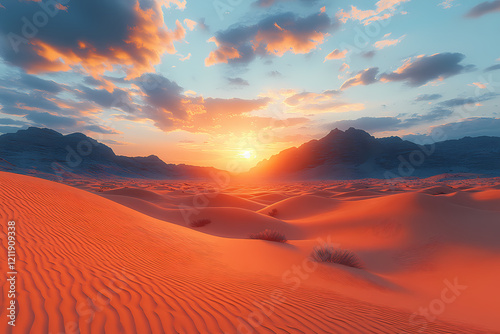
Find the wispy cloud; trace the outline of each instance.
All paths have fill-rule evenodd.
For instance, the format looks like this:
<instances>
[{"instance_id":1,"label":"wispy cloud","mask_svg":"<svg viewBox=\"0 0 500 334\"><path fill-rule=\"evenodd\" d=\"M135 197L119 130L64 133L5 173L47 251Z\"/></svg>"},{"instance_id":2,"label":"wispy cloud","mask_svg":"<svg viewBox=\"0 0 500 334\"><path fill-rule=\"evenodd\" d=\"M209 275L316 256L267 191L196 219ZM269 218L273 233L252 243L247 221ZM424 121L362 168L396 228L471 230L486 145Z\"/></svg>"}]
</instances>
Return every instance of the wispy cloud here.
<instances>
[{"instance_id":1,"label":"wispy cloud","mask_svg":"<svg viewBox=\"0 0 500 334\"><path fill-rule=\"evenodd\" d=\"M452 7L453 7L454 3L455 0L446 0L442 2L438 4L438 5L444 9L448 9Z\"/></svg>"},{"instance_id":2,"label":"wispy cloud","mask_svg":"<svg viewBox=\"0 0 500 334\"><path fill-rule=\"evenodd\" d=\"M345 58L347 53L348 53L348 50L344 50L342 51L338 49L335 49L325 57L324 61L328 60L337 59L343 59Z\"/></svg>"},{"instance_id":3,"label":"wispy cloud","mask_svg":"<svg viewBox=\"0 0 500 334\"><path fill-rule=\"evenodd\" d=\"M390 18L398 13L398 9L402 3L408 2L411 0L379 0L375 5L375 9L369 10L361 10L354 6L352 6L350 11L346 12L342 10L338 12L337 16L341 21L345 23L348 19L360 21L362 24L367 25L375 21L386 20Z\"/></svg>"},{"instance_id":4,"label":"wispy cloud","mask_svg":"<svg viewBox=\"0 0 500 334\"><path fill-rule=\"evenodd\" d=\"M392 46L394 46L400 43L406 36L407 35L404 35L397 39L386 39L375 42L373 45L375 48L380 50L387 47Z\"/></svg>"},{"instance_id":5,"label":"wispy cloud","mask_svg":"<svg viewBox=\"0 0 500 334\"><path fill-rule=\"evenodd\" d=\"M477 18L487 14L495 12L500 11L500 0L495 0L493 1L486 1L479 4L472 8L465 16L469 18Z\"/></svg>"}]
</instances>

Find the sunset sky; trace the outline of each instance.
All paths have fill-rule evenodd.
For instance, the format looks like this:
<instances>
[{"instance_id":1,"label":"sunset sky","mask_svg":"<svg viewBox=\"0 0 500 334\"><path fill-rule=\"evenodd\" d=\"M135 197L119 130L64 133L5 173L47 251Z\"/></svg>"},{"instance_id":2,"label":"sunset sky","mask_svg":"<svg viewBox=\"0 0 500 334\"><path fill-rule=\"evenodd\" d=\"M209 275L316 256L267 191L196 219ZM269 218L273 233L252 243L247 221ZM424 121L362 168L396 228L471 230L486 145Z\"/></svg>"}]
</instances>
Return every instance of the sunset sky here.
<instances>
[{"instance_id":1,"label":"sunset sky","mask_svg":"<svg viewBox=\"0 0 500 334\"><path fill-rule=\"evenodd\" d=\"M133 156L157 155L166 162L210 166L226 169L247 168L283 149L325 136L331 129L361 128L378 137L396 135L418 142L432 140L432 133L443 133L448 140L465 136L500 135L500 1L449 0L443 1L392 0L370 1L273 0L186 0L62 0L56 7L54 1L34 1L0 0L0 133L12 132L32 126L51 128L63 133L82 132L112 147L117 154Z\"/></svg>"}]
</instances>

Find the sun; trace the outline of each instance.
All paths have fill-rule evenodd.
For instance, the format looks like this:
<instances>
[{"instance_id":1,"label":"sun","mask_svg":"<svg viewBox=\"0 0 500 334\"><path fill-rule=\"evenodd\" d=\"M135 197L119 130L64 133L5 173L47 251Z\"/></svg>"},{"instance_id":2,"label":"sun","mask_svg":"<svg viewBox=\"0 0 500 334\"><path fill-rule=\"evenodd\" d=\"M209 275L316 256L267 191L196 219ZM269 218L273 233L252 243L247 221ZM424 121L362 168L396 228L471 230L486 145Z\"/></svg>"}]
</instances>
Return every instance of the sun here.
<instances>
[{"instance_id":1,"label":"sun","mask_svg":"<svg viewBox=\"0 0 500 334\"><path fill-rule=\"evenodd\" d=\"M248 150L244 150L246 151L242 151L239 155L243 158L247 159L251 159L253 156L254 155L252 151Z\"/></svg>"}]
</instances>

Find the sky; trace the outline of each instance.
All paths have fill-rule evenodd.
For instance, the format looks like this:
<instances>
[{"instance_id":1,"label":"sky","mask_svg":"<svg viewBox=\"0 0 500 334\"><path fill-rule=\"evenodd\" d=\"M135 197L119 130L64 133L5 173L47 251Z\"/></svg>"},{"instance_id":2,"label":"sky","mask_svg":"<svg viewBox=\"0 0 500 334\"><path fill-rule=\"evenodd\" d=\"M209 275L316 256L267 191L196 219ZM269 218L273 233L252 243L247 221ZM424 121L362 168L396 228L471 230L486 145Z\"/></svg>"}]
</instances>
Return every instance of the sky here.
<instances>
[{"instance_id":1,"label":"sky","mask_svg":"<svg viewBox=\"0 0 500 334\"><path fill-rule=\"evenodd\" d=\"M110 146L118 154L132 156L157 155L166 162L216 167L236 172L244 171L281 150L323 137L336 127L343 130L353 127L364 130L376 137L397 136L419 143L481 135L500 136L500 45L497 40L500 29L500 1L438 0L323 1L319 0L58 0L0 0L0 133L9 133L32 126L50 128L65 134L81 132Z\"/></svg>"}]
</instances>

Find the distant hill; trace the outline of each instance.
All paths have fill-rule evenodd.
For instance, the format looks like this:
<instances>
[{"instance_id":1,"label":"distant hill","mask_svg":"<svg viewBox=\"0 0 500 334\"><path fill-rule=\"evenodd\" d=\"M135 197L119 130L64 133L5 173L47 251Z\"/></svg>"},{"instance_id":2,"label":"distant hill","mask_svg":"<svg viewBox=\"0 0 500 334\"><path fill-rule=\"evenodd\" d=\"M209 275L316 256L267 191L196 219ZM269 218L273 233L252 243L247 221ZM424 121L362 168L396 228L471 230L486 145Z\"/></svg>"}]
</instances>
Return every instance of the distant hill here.
<instances>
[{"instance_id":1,"label":"distant hill","mask_svg":"<svg viewBox=\"0 0 500 334\"><path fill-rule=\"evenodd\" d=\"M289 148L270 158L259 163L245 175L253 177L279 179L293 178L304 179L349 179L372 178L425 177L446 173L464 173L485 174L489 176L500 176L500 137L468 137L458 140L450 140L436 143L432 145L420 146L412 142L403 140L399 137L375 138L363 130L351 128L345 131L336 129L320 140L312 140L298 147Z\"/></svg>"},{"instance_id":2,"label":"distant hill","mask_svg":"<svg viewBox=\"0 0 500 334\"><path fill-rule=\"evenodd\" d=\"M167 179L210 178L210 172L216 172L215 168L168 164L154 155L146 157L129 157L116 155L111 148L81 133L76 133L64 135L53 130L31 127L28 129L6 134L0 136L0 171L6 171L48 178L55 176L65 178L71 178L77 176L100 178L113 177Z\"/></svg>"}]
</instances>

